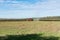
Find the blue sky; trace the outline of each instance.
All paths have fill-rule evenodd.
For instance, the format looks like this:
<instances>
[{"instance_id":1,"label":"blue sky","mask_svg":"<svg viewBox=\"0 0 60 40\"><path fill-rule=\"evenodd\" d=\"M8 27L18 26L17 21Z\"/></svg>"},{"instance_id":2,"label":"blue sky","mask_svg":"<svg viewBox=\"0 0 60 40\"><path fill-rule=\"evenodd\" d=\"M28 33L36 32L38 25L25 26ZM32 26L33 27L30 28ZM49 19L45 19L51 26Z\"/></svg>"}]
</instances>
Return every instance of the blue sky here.
<instances>
[{"instance_id":1,"label":"blue sky","mask_svg":"<svg viewBox=\"0 0 60 40\"><path fill-rule=\"evenodd\" d=\"M51 16L60 16L60 0L0 0L0 18L27 18L34 17L38 17Z\"/></svg>"}]
</instances>

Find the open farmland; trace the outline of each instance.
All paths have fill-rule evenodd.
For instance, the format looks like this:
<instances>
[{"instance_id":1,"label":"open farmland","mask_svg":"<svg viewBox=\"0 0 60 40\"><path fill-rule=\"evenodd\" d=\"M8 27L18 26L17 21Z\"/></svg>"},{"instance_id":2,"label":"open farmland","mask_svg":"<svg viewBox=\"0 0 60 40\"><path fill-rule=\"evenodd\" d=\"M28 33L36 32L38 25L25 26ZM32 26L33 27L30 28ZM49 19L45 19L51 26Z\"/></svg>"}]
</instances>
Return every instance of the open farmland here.
<instances>
[{"instance_id":1,"label":"open farmland","mask_svg":"<svg viewBox=\"0 0 60 40\"><path fill-rule=\"evenodd\" d=\"M44 33L44 35L48 36L49 35L60 36L60 21L0 21L0 35L13 35L26 34L35 34Z\"/></svg>"}]
</instances>

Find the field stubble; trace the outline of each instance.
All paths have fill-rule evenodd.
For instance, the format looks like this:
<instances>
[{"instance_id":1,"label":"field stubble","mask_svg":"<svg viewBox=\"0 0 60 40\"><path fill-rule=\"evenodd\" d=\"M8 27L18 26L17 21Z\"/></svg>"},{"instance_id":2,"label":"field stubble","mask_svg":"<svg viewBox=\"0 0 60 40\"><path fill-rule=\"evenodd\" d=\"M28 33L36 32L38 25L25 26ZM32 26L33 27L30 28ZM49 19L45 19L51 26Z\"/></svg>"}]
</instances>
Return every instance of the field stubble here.
<instances>
[{"instance_id":1,"label":"field stubble","mask_svg":"<svg viewBox=\"0 0 60 40\"><path fill-rule=\"evenodd\" d=\"M48 36L49 35L60 36L60 21L5 21L3 22L4 21L0 22L0 35L13 35L18 34L16 35L23 34L34 34L37 33L35 34L44 33L44 35Z\"/></svg>"}]
</instances>

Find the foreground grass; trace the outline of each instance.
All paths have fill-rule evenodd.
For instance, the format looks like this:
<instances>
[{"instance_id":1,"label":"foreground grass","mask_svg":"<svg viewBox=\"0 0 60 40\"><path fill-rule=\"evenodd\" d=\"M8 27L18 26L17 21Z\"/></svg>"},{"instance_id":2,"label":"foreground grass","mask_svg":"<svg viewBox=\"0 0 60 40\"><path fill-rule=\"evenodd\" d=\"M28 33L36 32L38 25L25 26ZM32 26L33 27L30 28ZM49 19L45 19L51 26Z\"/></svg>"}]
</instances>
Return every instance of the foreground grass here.
<instances>
[{"instance_id":1,"label":"foreground grass","mask_svg":"<svg viewBox=\"0 0 60 40\"><path fill-rule=\"evenodd\" d=\"M60 37L50 36L41 36L44 34L29 34L25 35L10 35L4 36L0 36L0 40L60 40Z\"/></svg>"},{"instance_id":2,"label":"foreground grass","mask_svg":"<svg viewBox=\"0 0 60 40\"><path fill-rule=\"evenodd\" d=\"M16 35L29 34L40 34L41 33L45 36L55 36L60 37L60 21L0 21L0 35L4 35L2 36L7 35Z\"/></svg>"}]
</instances>

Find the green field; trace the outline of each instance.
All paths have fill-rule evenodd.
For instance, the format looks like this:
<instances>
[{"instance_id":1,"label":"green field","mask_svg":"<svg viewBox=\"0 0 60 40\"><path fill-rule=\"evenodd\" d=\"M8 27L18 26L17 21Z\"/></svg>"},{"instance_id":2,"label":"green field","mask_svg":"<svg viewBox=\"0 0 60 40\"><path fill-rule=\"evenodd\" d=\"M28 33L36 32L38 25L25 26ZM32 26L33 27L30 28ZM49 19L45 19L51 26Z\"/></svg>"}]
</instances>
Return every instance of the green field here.
<instances>
[{"instance_id":1,"label":"green field","mask_svg":"<svg viewBox=\"0 0 60 40\"><path fill-rule=\"evenodd\" d=\"M43 34L43 36L51 36L60 37L60 21L0 21L0 36L13 35L21 35L34 34Z\"/></svg>"}]
</instances>

